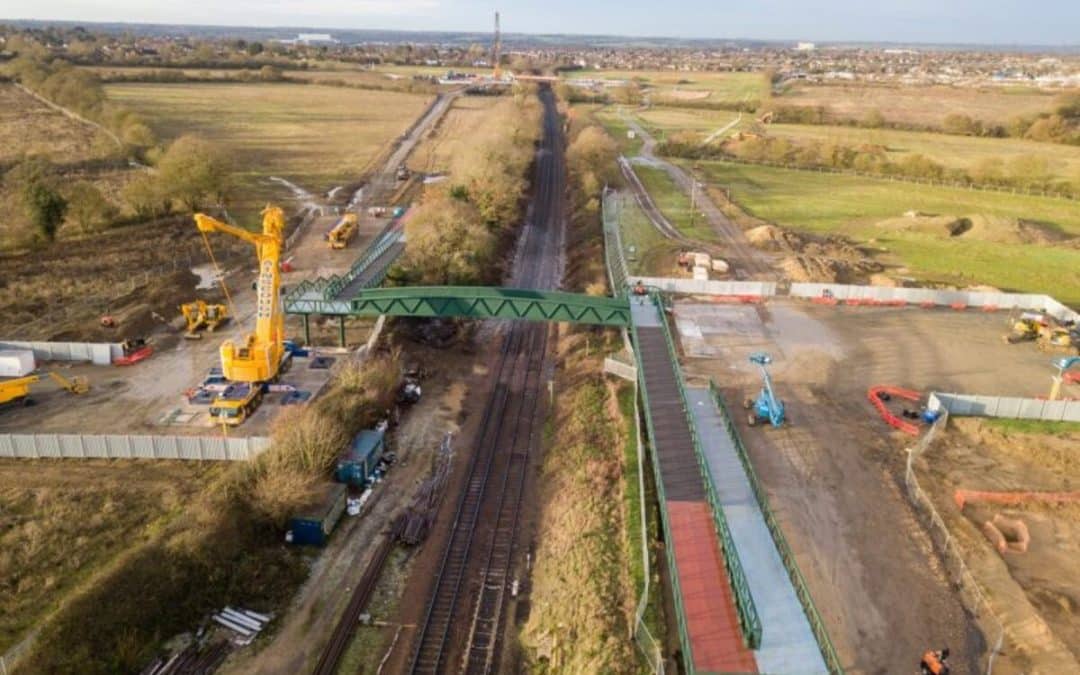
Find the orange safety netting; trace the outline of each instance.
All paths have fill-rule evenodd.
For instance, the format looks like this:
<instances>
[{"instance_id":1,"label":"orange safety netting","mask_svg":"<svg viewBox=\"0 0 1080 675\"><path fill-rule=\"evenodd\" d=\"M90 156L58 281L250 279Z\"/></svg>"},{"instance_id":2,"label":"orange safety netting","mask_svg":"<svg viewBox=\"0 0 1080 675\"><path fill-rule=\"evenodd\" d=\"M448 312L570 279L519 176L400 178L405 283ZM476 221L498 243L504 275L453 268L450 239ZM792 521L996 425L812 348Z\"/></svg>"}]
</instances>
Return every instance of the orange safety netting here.
<instances>
[{"instance_id":1,"label":"orange safety netting","mask_svg":"<svg viewBox=\"0 0 1080 675\"><path fill-rule=\"evenodd\" d=\"M881 399L880 394L884 393L891 396L911 401L918 401L922 398L920 392L891 386L876 386L868 389L868 397L886 423L902 432L917 436L919 432L919 427L911 422L901 419L891 412Z\"/></svg>"}]
</instances>

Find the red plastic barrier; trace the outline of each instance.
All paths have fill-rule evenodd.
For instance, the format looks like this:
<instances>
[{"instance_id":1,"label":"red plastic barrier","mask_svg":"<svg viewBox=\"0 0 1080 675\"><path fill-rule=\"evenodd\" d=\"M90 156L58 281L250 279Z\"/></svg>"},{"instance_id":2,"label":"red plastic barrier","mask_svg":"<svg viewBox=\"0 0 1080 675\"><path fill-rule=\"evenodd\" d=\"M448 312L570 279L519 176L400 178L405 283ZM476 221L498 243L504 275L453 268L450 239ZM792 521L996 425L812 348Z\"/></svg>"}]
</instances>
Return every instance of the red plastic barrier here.
<instances>
[{"instance_id":1,"label":"red plastic barrier","mask_svg":"<svg viewBox=\"0 0 1080 675\"><path fill-rule=\"evenodd\" d=\"M967 503L982 502L1009 505L1019 505L1027 502L1048 503L1059 503L1080 502L1080 492L1041 492L1029 491L1007 492L975 491L971 490L957 489L954 494L954 501L961 511Z\"/></svg>"},{"instance_id":2,"label":"red plastic barrier","mask_svg":"<svg viewBox=\"0 0 1080 675\"><path fill-rule=\"evenodd\" d=\"M834 306L839 304L839 300L834 297L815 297L811 298L811 302L815 304L828 305Z\"/></svg>"},{"instance_id":3,"label":"red plastic barrier","mask_svg":"<svg viewBox=\"0 0 1080 675\"><path fill-rule=\"evenodd\" d=\"M962 311L966 309L967 307L966 303L960 302L952 303L950 306L953 310Z\"/></svg>"},{"instance_id":4,"label":"red plastic barrier","mask_svg":"<svg viewBox=\"0 0 1080 675\"><path fill-rule=\"evenodd\" d=\"M722 296L713 296L712 301L717 303L730 304L759 304L764 302L764 297L759 295L724 295Z\"/></svg>"},{"instance_id":5,"label":"red plastic barrier","mask_svg":"<svg viewBox=\"0 0 1080 675\"><path fill-rule=\"evenodd\" d=\"M879 393L886 393L891 396L918 402L921 398L921 394L916 391L890 386L876 386L868 389L868 398L878 411L883 420L891 426L905 433L917 436L920 432L919 427L911 422L899 418L893 414L879 397Z\"/></svg>"},{"instance_id":6,"label":"red plastic barrier","mask_svg":"<svg viewBox=\"0 0 1080 675\"><path fill-rule=\"evenodd\" d=\"M126 366L133 365L149 357L153 352L153 346L147 345L127 355L117 358L113 361L113 365L120 366Z\"/></svg>"},{"instance_id":7,"label":"red plastic barrier","mask_svg":"<svg viewBox=\"0 0 1080 675\"><path fill-rule=\"evenodd\" d=\"M999 310L999 307L996 305L987 305L983 306L981 311L986 312L995 312Z\"/></svg>"},{"instance_id":8,"label":"red plastic barrier","mask_svg":"<svg viewBox=\"0 0 1080 675\"><path fill-rule=\"evenodd\" d=\"M927 301L919 304L920 307L926 309L931 309L935 307L936 307L936 303L935 303L931 301Z\"/></svg>"}]
</instances>

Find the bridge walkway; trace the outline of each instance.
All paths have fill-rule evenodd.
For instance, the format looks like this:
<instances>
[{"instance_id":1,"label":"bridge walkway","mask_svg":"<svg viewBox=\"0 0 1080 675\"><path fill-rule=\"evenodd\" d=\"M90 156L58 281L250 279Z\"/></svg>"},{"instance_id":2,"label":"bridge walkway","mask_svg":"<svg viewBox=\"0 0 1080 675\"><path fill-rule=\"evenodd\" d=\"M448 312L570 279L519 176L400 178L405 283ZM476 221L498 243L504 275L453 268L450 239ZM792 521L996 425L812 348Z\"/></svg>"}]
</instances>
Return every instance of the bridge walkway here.
<instances>
[{"instance_id":1,"label":"bridge walkway","mask_svg":"<svg viewBox=\"0 0 1080 675\"><path fill-rule=\"evenodd\" d=\"M686 397L695 421L701 444L717 494L745 572L762 627L761 643L754 653L761 672L789 675L817 675L828 671L809 623L774 542L737 451L724 416L708 388L686 388Z\"/></svg>"},{"instance_id":2,"label":"bridge walkway","mask_svg":"<svg viewBox=\"0 0 1080 675\"><path fill-rule=\"evenodd\" d=\"M661 500L661 512L681 643L688 672L757 673L754 655L744 642L731 584L728 579L723 556L685 408L675 364L670 352L659 309L650 299L634 297L630 300L633 332L647 414L647 425L653 446L653 459Z\"/></svg>"}]
</instances>

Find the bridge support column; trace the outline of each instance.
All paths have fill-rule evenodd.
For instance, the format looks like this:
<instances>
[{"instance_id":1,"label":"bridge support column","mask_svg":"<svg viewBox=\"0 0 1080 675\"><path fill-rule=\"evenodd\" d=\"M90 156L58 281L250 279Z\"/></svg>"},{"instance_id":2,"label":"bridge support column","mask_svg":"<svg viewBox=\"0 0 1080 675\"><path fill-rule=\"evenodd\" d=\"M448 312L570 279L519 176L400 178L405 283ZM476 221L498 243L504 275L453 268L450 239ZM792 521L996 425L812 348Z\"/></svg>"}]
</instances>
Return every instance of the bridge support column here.
<instances>
[{"instance_id":1,"label":"bridge support column","mask_svg":"<svg viewBox=\"0 0 1080 675\"><path fill-rule=\"evenodd\" d=\"M304 346L311 346L310 321L310 315L306 314L302 314L302 318L304 333Z\"/></svg>"},{"instance_id":2,"label":"bridge support column","mask_svg":"<svg viewBox=\"0 0 1080 675\"><path fill-rule=\"evenodd\" d=\"M339 315L339 347L346 347L345 315Z\"/></svg>"}]
</instances>

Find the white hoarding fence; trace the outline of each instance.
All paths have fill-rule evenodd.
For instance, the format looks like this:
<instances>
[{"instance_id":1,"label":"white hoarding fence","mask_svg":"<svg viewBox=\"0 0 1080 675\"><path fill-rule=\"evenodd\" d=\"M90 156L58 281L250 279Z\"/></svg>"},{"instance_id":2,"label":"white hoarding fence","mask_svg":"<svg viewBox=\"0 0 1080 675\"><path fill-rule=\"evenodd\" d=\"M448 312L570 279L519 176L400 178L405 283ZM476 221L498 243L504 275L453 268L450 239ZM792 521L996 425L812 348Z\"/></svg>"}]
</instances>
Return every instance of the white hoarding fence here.
<instances>
[{"instance_id":1,"label":"white hoarding fence","mask_svg":"<svg viewBox=\"0 0 1080 675\"><path fill-rule=\"evenodd\" d=\"M811 299L829 297L844 301L864 301L886 303L892 302L921 305L926 304L937 306L959 306L992 309L1018 309L1044 311L1061 321L1080 320L1080 315L1049 296L1042 294L1025 294L1013 293L872 286L819 283L792 283L789 294L794 297Z\"/></svg>"},{"instance_id":2,"label":"white hoarding fence","mask_svg":"<svg viewBox=\"0 0 1080 675\"><path fill-rule=\"evenodd\" d=\"M199 461L248 461L271 445L267 437L240 437L236 438L193 436L47 434L34 434L0 434L0 458L59 458L156 459Z\"/></svg>"},{"instance_id":3,"label":"white hoarding fence","mask_svg":"<svg viewBox=\"0 0 1080 675\"><path fill-rule=\"evenodd\" d=\"M1080 401L1058 401L1013 397L951 394L934 392L929 398L928 407L932 410L946 410L950 414L956 416L972 416L1037 420L1055 422L1080 422Z\"/></svg>"},{"instance_id":4,"label":"white hoarding fence","mask_svg":"<svg viewBox=\"0 0 1080 675\"><path fill-rule=\"evenodd\" d=\"M686 294L723 296L758 297L763 298L776 295L776 283L768 282L720 281L677 278L635 277L631 275L630 284L640 282L647 286L652 286L667 292Z\"/></svg>"},{"instance_id":5,"label":"white hoarding fence","mask_svg":"<svg viewBox=\"0 0 1080 675\"><path fill-rule=\"evenodd\" d=\"M32 350L37 361L82 361L91 362L97 365L111 365L114 356L123 354L121 344L107 343L44 342L6 341L0 341L0 349L23 349Z\"/></svg>"}]
</instances>

